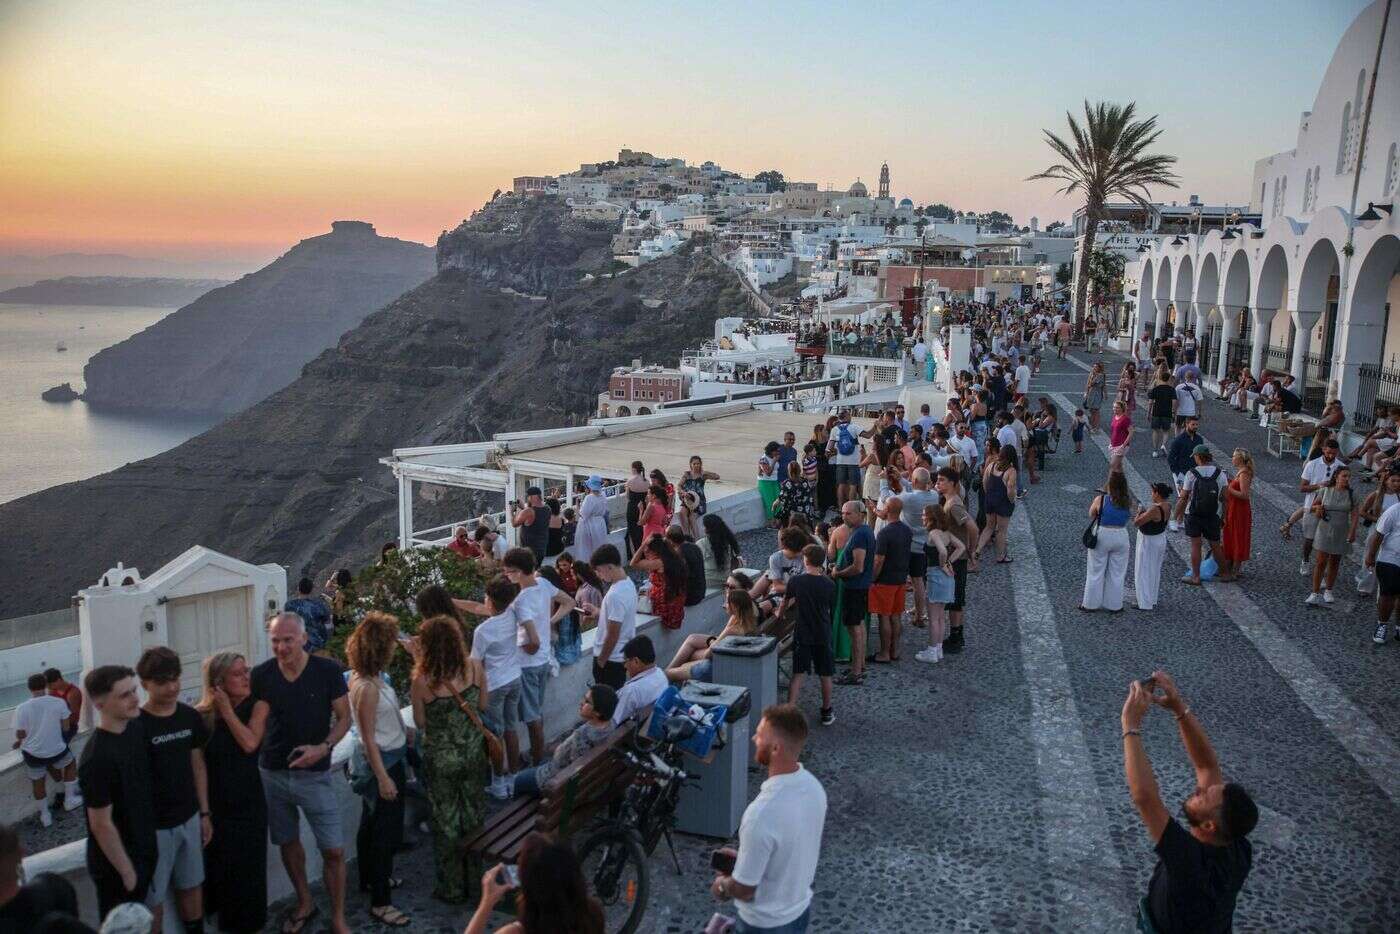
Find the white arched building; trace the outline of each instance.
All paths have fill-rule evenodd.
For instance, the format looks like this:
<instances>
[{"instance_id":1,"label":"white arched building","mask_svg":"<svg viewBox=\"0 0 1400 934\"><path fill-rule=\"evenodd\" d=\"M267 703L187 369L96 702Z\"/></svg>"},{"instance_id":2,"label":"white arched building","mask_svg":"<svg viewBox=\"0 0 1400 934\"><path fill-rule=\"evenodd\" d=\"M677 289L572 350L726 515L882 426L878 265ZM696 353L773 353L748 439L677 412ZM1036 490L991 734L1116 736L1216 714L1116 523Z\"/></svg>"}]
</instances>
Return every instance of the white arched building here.
<instances>
[{"instance_id":1,"label":"white arched building","mask_svg":"<svg viewBox=\"0 0 1400 934\"><path fill-rule=\"evenodd\" d=\"M1264 369L1291 372L1305 388L1305 399L1314 406L1324 398L1339 398L1356 425L1370 425L1380 385L1400 385L1400 226L1393 209L1400 186L1400 3L1392 10L1381 42L1387 0L1377 0L1364 10L1345 33L1329 65L1312 108L1301 115L1295 148L1256 162L1250 204L1262 216L1261 227L1246 225L1160 241L1128 268L1129 290L1136 288L1136 333L1195 330L1206 352L1209 373L1219 378L1232 363L1248 363L1255 377Z\"/></svg>"}]
</instances>

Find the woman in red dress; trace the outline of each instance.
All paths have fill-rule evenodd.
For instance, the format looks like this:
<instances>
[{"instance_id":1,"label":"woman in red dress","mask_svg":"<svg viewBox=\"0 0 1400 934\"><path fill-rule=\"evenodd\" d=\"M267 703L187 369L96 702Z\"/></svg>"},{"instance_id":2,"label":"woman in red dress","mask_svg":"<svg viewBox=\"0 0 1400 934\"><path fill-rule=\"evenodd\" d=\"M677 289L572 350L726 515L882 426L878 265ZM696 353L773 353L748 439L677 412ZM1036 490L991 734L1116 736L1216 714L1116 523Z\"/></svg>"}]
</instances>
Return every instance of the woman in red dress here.
<instances>
[{"instance_id":1,"label":"woman in red dress","mask_svg":"<svg viewBox=\"0 0 1400 934\"><path fill-rule=\"evenodd\" d=\"M1243 565L1250 557L1252 511L1250 498L1254 469L1253 457L1243 449L1236 449L1232 456L1232 465L1236 471L1236 475L1225 488L1225 517L1221 544L1215 553L1220 570L1217 579L1221 581L1231 581L1238 578Z\"/></svg>"},{"instance_id":2,"label":"woman in red dress","mask_svg":"<svg viewBox=\"0 0 1400 934\"><path fill-rule=\"evenodd\" d=\"M658 617L665 628L673 630L681 628L683 622L688 568L684 559L662 535L652 535L644 540L642 547L634 554L630 562L631 566L649 572L650 587L647 592L651 605L651 611Z\"/></svg>"}]
</instances>

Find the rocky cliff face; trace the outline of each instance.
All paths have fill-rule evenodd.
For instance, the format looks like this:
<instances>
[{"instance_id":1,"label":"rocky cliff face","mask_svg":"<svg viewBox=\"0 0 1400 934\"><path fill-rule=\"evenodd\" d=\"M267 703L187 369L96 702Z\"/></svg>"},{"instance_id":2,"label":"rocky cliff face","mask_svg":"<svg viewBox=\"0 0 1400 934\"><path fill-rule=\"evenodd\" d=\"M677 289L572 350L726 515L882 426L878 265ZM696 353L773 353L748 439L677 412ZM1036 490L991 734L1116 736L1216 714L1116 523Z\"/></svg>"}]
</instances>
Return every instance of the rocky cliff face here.
<instances>
[{"instance_id":1,"label":"rocky cliff face","mask_svg":"<svg viewBox=\"0 0 1400 934\"><path fill-rule=\"evenodd\" d=\"M649 362L673 362L679 352L712 335L714 318L736 311L743 303L735 276L700 250L689 249L616 279L582 279L593 251L609 234L571 228L556 202L533 204L498 230L476 218L450 236L441 273L370 316L304 367L301 377L263 401L171 451L89 480L68 484L0 505L0 525L14 544L0 564L0 618L56 607L118 560L150 572L195 542L253 561L283 563L291 574L364 564L395 533L397 511L391 474L377 461L396 447L481 440L498 431L579 423L589 415L612 367L638 356ZM538 289L553 283L549 298L535 301L503 290ZM543 256L520 245L522 239L544 245Z\"/></svg>"},{"instance_id":2,"label":"rocky cliff face","mask_svg":"<svg viewBox=\"0 0 1400 934\"><path fill-rule=\"evenodd\" d=\"M84 368L86 401L105 408L196 414L233 415L296 380L301 367L361 322L371 312L429 278L434 272L433 251L424 245L377 236L370 223L338 221L331 233L302 241L269 266L204 295L144 331L95 355Z\"/></svg>"},{"instance_id":3,"label":"rocky cliff face","mask_svg":"<svg viewBox=\"0 0 1400 934\"><path fill-rule=\"evenodd\" d=\"M32 285L15 288L0 292L0 304L178 307L192 302L212 290L230 284L225 280L115 277L65 277L40 281Z\"/></svg>"}]
</instances>

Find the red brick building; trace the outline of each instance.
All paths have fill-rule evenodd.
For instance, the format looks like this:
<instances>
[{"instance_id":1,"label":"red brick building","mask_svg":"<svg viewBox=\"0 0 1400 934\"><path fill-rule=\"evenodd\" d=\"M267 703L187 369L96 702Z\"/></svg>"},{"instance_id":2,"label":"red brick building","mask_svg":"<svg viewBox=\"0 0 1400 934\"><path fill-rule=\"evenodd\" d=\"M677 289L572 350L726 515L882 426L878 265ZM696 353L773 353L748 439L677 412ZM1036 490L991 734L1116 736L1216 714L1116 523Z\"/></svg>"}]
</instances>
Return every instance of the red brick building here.
<instances>
[{"instance_id":1,"label":"red brick building","mask_svg":"<svg viewBox=\"0 0 1400 934\"><path fill-rule=\"evenodd\" d=\"M617 367L609 378L607 393L600 395L598 413L600 417L651 414L662 403L676 401L687 397L687 382L680 370L658 366L638 367Z\"/></svg>"}]
</instances>

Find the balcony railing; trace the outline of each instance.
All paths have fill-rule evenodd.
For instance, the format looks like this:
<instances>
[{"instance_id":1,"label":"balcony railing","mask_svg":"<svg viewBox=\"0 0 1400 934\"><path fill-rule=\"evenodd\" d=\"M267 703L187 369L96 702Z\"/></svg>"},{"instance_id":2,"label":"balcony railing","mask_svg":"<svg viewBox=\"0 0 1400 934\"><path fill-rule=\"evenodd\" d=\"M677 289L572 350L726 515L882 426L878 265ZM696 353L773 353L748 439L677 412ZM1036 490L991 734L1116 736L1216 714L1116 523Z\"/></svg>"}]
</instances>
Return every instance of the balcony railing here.
<instances>
[{"instance_id":1,"label":"balcony railing","mask_svg":"<svg viewBox=\"0 0 1400 934\"><path fill-rule=\"evenodd\" d=\"M1356 409L1353 414L1353 422L1356 427L1368 431L1374 427L1380 410L1385 408L1400 407L1400 369L1389 369L1376 365L1362 365L1358 371L1358 391Z\"/></svg>"},{"instance_id":2,"label":"balcony railing","mask_svg":"<svg viewBox=\"0 0 1400 934\"><path fill-rule=\"evenodd\" d=\"M828 340L828 353L835 355L866 358L896 360L902 359L905 352L903 340L896 338L893 342L877 337L861 337L852 341L838 334L831 334Z\"/></svg>"}]
</instances>

